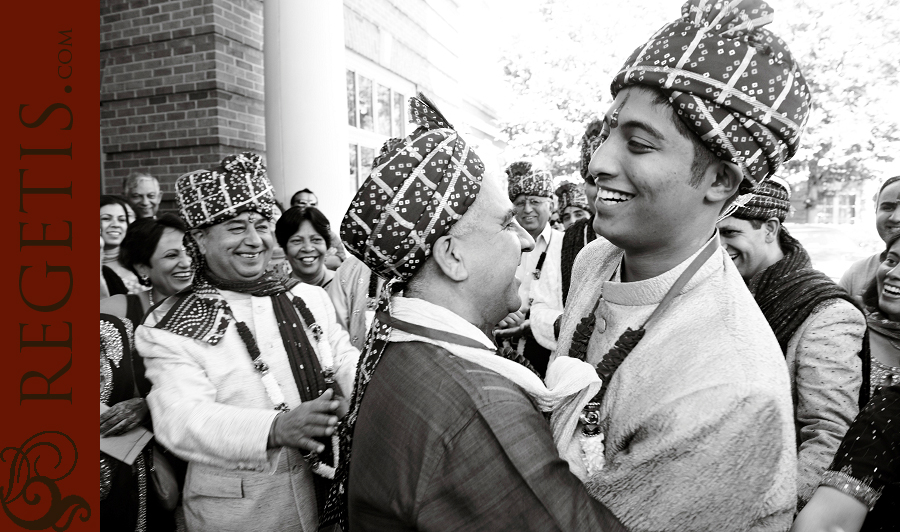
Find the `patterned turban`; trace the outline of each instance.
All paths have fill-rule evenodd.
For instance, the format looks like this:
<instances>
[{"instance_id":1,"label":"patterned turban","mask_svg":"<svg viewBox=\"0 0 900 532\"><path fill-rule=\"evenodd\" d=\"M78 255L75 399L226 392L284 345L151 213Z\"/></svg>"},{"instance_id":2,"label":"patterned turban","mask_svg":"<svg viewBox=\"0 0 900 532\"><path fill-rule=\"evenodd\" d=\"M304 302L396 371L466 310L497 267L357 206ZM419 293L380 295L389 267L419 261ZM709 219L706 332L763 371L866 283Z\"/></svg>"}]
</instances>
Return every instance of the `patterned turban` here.
<instances>
[{"instance_id":1,"label":"patterned turban","mask_svg":"<svg viewBox=\"0 0 900 532\"><path fill-rule=\"evenodd\" d=\"M746 220L767 220L773 217L777 218L783 223L790 211L790 186L782 179L778 177L772 177L758 184L750 193L739 196L725 212L720 220L730 216Z\"/></svg>"},{"instance_id":2,"label":"patterned turban","mask_svg":"<svg viewBox=\"0 0 900 532\"><path fill-rule=\"evenodd\" d=\"M584 184L579 184L564 182L555 192L559 199L559 212L561 213L568 207L576 207L589 212L588 202L584 190Z\"/></svg>"},{"instance_id":3,"label":"patterned turban","mask_svg":"<svg viewBox=\"0 0 900 532\"><path fill-rule=\"evenodd\" d=\"M589 167L593 153L601 143L602 121L595 119L588 124L581 140L581 163L580 170L582 179L591 184L594 184L594 178L590 176Z\"/></svg>"},{"instance_id":4,"label":"patterned turban","mask_svg":"<svg viewBox=\"0 0 900 532\"><path fill-rule=\"evenodd\" d=\"M533 168L531 163L523 161L513 162L505 171L508 177L508 194L510 201L514 201L517 196L522 195L546 197L550 198L553 194L553 182L551 174L545 170L538 170Z\"/></svg>"},{"instance_id":5,"label":"patterned turban","mask_svg":"<svg viewBox=\"0 0 900 532\"><path fill-rule=\"evenodd\" d=\"M188 230L185 234L183 240L186 249L192 260L192 271L203 272L206 263L190 230L211 226L233 218L245 211L251 210L271 219L275 200L272 186L266 175L266 169L259 155L247 152L224 158L217 167L209 170L201 170L185 174L178 178L175 185L176 201L180 217L184 220ZM199 279L195 275L195 284Z\"/></svg>"},{"instance_id":6,"label":"patterned turban","mask_svg":"<svg viewBox=\"0 0 900 532\"><path fill-rule=\"evenodd\" d=\"M682 7L682 17L660 29L647 43L634 51L610 85L613 97L625 87L643 85L661 90L668 98L679 117L717 157L740 165L751 187L771 175L797 152L802 129L808 117L811 97L809 88L784 41L762 27L773 20L773 10L761 0L689 0Z\"/></svg>"},{"instance_id":7,"label":"patterned turban","mask_svg":"<svg viewBox=\"0 0 900 532\"><path fill-rule=\"evenodd\" d=\"M197 171L180 176L175 184L176 202L180 215L189 229L196 229L216 224L235 217L244 211L253 210L271 219L275 200L272 186L266 175L266 169L259 155L247 153L225 157L215 169Z\"/></svg>"},{"instance_id":8,"label":"patterned turban","mask_svg":"<svg viewBox=\"0 0 900 532\"><path fill-rule=\"evenodd\" d=\"M409 100L410 117L419 127L406 138L387 141L374 161L372 172L356 194L341 224L341 238L348 250L382 278L406 281L423 265L431 253L431 247L438 238L446 234L456 221L460 219L474 201L481 187L484 165L478 156L429 100L421 94Z\"/></svg>"}]
</instances>

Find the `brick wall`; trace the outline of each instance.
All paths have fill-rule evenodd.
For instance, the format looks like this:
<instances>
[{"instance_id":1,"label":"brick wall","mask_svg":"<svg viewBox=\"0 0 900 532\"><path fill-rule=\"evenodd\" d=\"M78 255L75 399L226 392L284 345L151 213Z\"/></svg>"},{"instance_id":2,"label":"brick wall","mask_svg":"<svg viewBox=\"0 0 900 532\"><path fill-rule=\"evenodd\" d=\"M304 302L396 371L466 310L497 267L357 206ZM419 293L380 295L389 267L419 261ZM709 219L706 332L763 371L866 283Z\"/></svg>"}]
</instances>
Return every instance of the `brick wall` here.
<instances>
[{"instance_id":1,"label":"brick wall","mask_svg":"<svg viewBox=\"0 0 900 532\"><path fill-rule=\"evenodd\" d=\"M164 208L171 208L173 183L181 173L212 165L226 155L241 151L265 152L263 72L263 5L261 0L205 0L133 1L101 0L101 135L103 158L102 187L105 193L120 194L125 177L136 171L146 171L157 177L164 192Z\"/></svg>"}]
</instances>

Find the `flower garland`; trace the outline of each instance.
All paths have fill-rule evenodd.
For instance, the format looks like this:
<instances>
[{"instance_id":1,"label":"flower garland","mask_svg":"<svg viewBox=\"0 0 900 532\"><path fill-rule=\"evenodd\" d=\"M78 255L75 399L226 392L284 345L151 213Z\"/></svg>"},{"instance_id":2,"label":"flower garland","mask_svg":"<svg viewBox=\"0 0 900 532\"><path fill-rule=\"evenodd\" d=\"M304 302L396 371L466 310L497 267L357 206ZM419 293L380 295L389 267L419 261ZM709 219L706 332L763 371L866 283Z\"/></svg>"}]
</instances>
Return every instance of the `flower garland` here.
<instances>
[{"instance_id":1,"label":"flower garland","mask_svg":"<svg viewBox=\"0 0 900 532\"><path fill-rule=\"evenodd\" d=\"M290 411L280 386L274 376L270 373L268 365L260 358L261 354L257 343L252 333L246 323L235 320L238 332L250 355L254 368L260 376L268 396L277 410L283 413ZM315 321L311 313L298 297L293 297L292 301L307 329L313 336L316 341L320 361L325 382L330 386L334 385L334 359L330 344L324 338L323 330ZM304 456L312 472L328 479L333 479L338 462L339 452L337 430L331 437L334 466L330 466L322 462L317 452L311 451Z\"/></svg>"},{"instance_id":2,"label":"flower garland","mask_svg":"<svg viewBox=\"0 0 900 532\"><path fill-rule=\"evenodd\" d=\"M584 406L579 419L582 426L582 452L588 472L595 472L603 468L603 435L600 431L600 407L613 375L644 336L649 326L657 320L694 275L719 247L719 239L717 233L697 255L676 280L648 319L636 330L629 327L620 335L612 347L594 367L603 384L596 395ZM569 356L584 361L587 357L587 347L596 325L596 313L603 298L601 294L590 313L582 318L576 327L572 337Z\"/></svg>"}]
</instances>

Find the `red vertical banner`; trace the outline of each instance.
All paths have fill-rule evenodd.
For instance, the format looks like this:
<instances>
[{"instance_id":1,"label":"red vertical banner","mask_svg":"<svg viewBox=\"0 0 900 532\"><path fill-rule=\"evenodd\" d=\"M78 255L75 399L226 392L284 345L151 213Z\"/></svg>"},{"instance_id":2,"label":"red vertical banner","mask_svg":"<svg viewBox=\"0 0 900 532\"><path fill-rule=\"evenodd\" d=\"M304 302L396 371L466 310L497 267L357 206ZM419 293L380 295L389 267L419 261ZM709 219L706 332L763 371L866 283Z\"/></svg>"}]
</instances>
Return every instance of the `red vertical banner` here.
<instances>
[{"instance_id":1,"label":"red vertical banner","mask_svg":"<svg viewBox=\"0 0 900 532\"><path fill-rule=\"evenodd\" d=\"M7 2L8 26L4 36L8 75L2 89L3 172L0 214L4 233L0 277L2 364L0 384L0 530L99 530L98 321L99 250L96 231L100 174L99 109L99 2Z\"/></svg>"}]
</instances>

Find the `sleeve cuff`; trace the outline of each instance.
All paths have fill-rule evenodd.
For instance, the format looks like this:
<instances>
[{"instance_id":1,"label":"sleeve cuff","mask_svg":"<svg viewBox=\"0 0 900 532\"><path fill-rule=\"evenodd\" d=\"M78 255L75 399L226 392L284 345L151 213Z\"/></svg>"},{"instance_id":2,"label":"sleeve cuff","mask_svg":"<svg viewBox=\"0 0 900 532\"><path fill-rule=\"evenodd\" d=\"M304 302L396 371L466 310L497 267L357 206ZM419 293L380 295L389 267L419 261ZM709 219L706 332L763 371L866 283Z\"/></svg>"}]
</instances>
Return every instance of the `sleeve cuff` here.
<instances>
[{"instance_id":1,"label":"sleeve cuff","mask_svg":"<svg viewBox=\"0 0 900 532\"><path fill-rule=\"evenodd\" d=\"M881 494L881 490L873 488L869 483L855 478L842 471L826 471L820 484L822 486L827 486L840 491L845 494L853 497L866 505L869 511L873 509Z\"/></svg>"}]
</instances>

